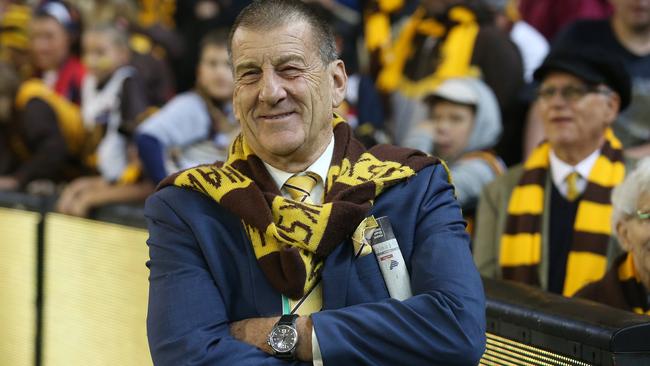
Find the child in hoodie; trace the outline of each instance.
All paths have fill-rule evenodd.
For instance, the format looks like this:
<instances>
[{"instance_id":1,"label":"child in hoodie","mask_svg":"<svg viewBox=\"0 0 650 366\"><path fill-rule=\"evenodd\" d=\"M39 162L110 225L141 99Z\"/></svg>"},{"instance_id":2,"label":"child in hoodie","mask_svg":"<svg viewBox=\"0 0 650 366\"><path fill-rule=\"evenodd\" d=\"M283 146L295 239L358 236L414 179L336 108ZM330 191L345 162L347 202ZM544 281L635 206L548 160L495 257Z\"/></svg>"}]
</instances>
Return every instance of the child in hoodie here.
<instances>
[{"instance_id":1,"label":"child in hoodie","mask_svg":"<svg viewBox=\"0 0 650 366\"><path fill-rule=\"evenodd\" d=\"M490 150L498 141L502 128L498 103L493 93L485 83L475 78L453 78L445 81L432 93L424 97L429 113L429 119L419 124L410 132L407 145L438 156L448 164L460 205L466 214L473 212L482 188L505 170L502 160Z\"/></svg>"}]
</instances>

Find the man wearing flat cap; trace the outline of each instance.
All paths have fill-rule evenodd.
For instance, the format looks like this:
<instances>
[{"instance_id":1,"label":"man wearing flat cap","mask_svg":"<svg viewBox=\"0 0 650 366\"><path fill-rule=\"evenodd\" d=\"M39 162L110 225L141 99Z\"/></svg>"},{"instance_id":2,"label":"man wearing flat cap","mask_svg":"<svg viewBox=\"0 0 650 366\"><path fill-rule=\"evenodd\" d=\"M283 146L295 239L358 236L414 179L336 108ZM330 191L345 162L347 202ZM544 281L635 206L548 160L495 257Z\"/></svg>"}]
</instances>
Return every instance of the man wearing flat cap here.
<instances>
[{"instance_id":1,"label":"man wearing flat cap","mask_svg":"<svg viewBox=\"0 0 650 366\"><path fill-rule=\"evenodd\" d=\"M630 101L630 80L621 62L594 49L558 50L550 54L534 75L539 87L537 95L546 140L539 145L522 165L515 166L484 189L478 205L474 259L483 276L519 281L553 292L570 296L583 286L602 277L615 245L610 245L611 190L623 180L625 173L622 146L609 127Z\"/></svg>"}]
</instances>

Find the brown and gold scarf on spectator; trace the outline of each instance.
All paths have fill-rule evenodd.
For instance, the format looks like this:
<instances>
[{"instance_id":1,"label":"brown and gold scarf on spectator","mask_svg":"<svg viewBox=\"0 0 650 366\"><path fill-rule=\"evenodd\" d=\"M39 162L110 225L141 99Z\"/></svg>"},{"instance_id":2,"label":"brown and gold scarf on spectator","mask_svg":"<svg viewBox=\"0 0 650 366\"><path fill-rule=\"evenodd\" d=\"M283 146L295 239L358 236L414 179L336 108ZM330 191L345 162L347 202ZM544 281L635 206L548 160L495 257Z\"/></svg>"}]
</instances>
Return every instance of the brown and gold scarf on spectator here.
<instances>
[{"instance_id":1,"label":"brown and gold scarf on spectator","mask_svg":"<svg viewBox=\"0 0 650 366\"><path fill-rule=\"evenodd\" d=\"M626 302L635 313L641 314L650 315L650 310L647 298L645 287L640 280L635 267L632 253L628 252L624 261L618 266L618 280Z\"/></svg>"},{"instance_id":2,"label":"brown and gold scarf on spectator","mask_svg":"<svg viewBox=\"0 0 650 366\"><path fill-rule=\"evenodd\" d=\"M390 46L385 45L380 56L382 67L377 78L377 88L384 92L392 92L397 90L409 97L420 97L436 89L441 82L448 78L470 76L480 77L480 72L477 67L471 65L472 57L476 38L479 32L479 26L472 11L462 6L456 6L449 10L448 17L453 26L448 26L426 15L424 7L419 7L404 25L397 40ZM404 69L408 60L414 55L413 42L417 34L421 34L440 40L439 63L434 73L419 80L410 80L404 73Z\"/></svg>"},{"instance_id":3,"label":"brown and gold scarf on spectator","mask_svg":"<svg viewBox=\"0 0 650 366\"><path fill-rule=\"evenodd\" d=\"M569 297L585 285L601 278L606 270L606 256L611 230L610 219L612 210L610 199L611 190L623 180L625 173L621 144L609 128L605 133L606 141L601 149L601 153L587 178L588 184L579 203L574 224L573 242L568 256L563 294ZM503 278L539 286L538 268L543 252L541 234L546 176L550 165L549 158L550 146L546 141L536 148L524 164L524 173L510 196L505 230L501 238L499 261Z\"/></svg>"},{"instance_id":4,"label":"brown and gold scarf on spectator","mask_svg":"<svg viewBox=\"0 0 650 366\"><path fill-rule=\"evenodd\" d=\"M303 203L283 197L262 162L252 151L241 134L233 141L227 162L196 167L169 177L162 182L160 186L173 185L196 190L212 198L241 219L247 235L251 242L260 267L273 287L283 294L294 299L299 298L317 283L324 259L330 252L351 235L367 214L375 198L388 188L413 176L420 170L439 161L418 151L386 145L378 145L366 151L360 143L351 137L351 128L339 116L333 119L335 146L326 184L324 201L322 205Z\"/></svg>"}]
</instances>

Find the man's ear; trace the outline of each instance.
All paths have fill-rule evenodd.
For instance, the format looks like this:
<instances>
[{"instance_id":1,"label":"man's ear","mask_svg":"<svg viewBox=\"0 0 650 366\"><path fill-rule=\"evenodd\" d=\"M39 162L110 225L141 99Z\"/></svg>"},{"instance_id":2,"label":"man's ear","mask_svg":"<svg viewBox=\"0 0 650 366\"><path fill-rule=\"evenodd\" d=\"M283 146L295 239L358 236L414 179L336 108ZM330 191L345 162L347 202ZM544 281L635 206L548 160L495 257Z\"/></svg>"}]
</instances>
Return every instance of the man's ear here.
<instances>
[{"instance_id":1,"label":"man's ear","mask_svg":"<svg viewBox=\"0 0 650 366\"><path fill-rule=\"evenodd\" d=\"M629 231L627 225L627 223L620 219L615 226L616 234L619 244L624 251L628 252L632 249L629 240Z\"/></svg>"},{"instance_id":2,"label":"man's ear","mask_svg":"<svg viewBox=\"0 0 650 366\"><path fill-rule=\"evenodd\" d=\"M612 92L607 99L607 107L606 115L608 123L608 126L611 126L617 118L619 113L621 100L619 95L615 92Z\"/></svg>"},{"instance_id":3,"label":"man's ear","mask_svg":"<svg viewBox=\"0 0 650 366\"><path fill-rule=\"evenodd\" d=\"M332 107L335 108L339 106L343 101L345 97L347 85L347 79L348 79L343 61L339 60L334 60L330 65L330 71L332 86Z\"/></svg>"}]
</instances>

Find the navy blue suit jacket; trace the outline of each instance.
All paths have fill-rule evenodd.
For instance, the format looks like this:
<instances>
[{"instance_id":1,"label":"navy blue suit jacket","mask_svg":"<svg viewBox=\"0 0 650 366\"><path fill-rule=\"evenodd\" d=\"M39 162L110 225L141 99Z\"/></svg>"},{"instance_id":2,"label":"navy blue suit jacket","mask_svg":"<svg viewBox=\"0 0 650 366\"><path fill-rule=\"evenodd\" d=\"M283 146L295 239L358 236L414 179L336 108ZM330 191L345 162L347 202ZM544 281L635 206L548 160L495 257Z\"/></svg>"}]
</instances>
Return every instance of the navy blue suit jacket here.
<instances>
[{"instance_id":1,"label":"navy blue suit jacket","mask_svg":"<svg viewBox=\"0 0 650 366\"><path fill-rule=\"evenodd\" d=\"M435 165L426 168L410 179L389 189L377 199L369 215L389 217L410 273L413 297L401 302L390 298L374 254L354 259L351 241L342 243L326 259L322 275L324 310L311 315L325 365L476 365L483 352L485 343L485 311L482 284L469 250L469 241L461 213L443 167ZM272 288L261 271L239 219L211 199L195 191L167 186L148 199L145 212L149 224L150 270L150 287L147 326L151 354L156 365L287 365L253 346L234 339L229 332L229 323L246 318L281 315L281 294Z\"/></svg>"}]
</instances>

